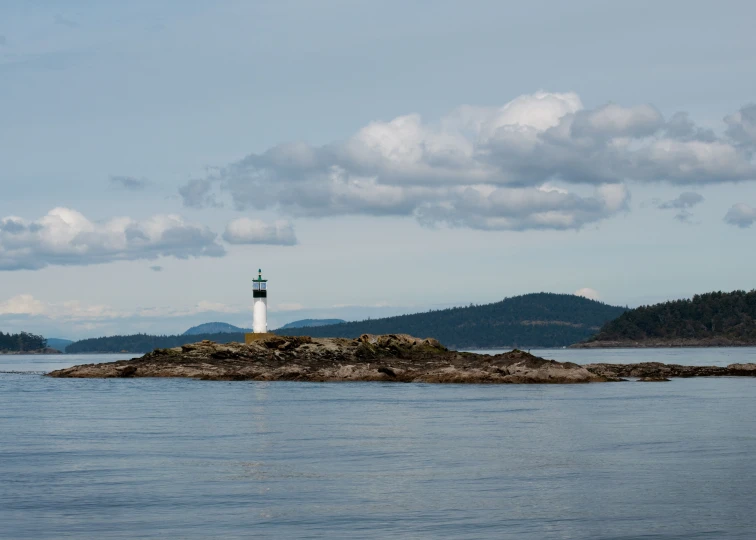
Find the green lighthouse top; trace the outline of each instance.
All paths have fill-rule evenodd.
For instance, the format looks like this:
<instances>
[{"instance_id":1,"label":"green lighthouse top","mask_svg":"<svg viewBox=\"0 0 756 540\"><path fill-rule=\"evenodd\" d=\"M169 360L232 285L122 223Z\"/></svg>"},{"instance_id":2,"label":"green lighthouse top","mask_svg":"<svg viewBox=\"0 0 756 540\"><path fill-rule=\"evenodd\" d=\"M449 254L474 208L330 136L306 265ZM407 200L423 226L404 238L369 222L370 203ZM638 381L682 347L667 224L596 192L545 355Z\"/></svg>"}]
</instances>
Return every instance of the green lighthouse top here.
<instances>
[{"instance_id":1,"label":"green lighthouse top","mask_svg":"<svg viewBox=\"0 0 756 540\"><path fill-rule=\"evenodd\" d=\"M255 279L253 279L253 282L261 283L263 282L267 282L267 280L263 279L262 280L262 276L261 269L258 269L258 277Z\"/></svg>"}]
</instances>

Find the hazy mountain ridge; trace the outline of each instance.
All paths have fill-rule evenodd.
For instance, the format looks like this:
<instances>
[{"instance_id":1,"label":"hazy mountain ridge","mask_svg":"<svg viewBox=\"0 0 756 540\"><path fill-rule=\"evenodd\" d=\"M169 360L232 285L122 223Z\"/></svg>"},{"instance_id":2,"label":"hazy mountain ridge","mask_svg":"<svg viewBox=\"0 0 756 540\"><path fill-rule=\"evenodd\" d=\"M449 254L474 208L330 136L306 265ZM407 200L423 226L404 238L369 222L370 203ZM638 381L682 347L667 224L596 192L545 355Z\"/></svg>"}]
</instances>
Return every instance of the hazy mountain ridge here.
<instances>
[{"instance_id":1,"label":"hazy mountain ridge","mask_svg":"<svg viewBox=\"0 0 756 540\"><path fill-rule=\"evenodd\" d=\"M221 333L240 333L251 332L251 329L242 328L223 322L209 322L194 326L186 330L182 335L218 334Z\"/></svg>"},{"instance_id":2,"label":"hazy mountain ridge","mask_svg":"<svg viewBox=\"0 0 756 540\"><path fill-rule=\"evenodd\" d=\"M337 319L304 319L290 322L280 327L277 331L285 329L295 328L313 327L340 324L346 322L345 320L341 319Z\"/></svg>"},{"instance_id":3,"label":"hazy mountain ridge","mask_svg":"<svg viewBox=\"0 0 756 540\"><path fill-rule=\"evenodd\" d=\"M60 338L46 338L47 346L51 348L59 350L62 352L66 352L66 347L74 342L71 340Z\"/></svg>"}]
</instances>

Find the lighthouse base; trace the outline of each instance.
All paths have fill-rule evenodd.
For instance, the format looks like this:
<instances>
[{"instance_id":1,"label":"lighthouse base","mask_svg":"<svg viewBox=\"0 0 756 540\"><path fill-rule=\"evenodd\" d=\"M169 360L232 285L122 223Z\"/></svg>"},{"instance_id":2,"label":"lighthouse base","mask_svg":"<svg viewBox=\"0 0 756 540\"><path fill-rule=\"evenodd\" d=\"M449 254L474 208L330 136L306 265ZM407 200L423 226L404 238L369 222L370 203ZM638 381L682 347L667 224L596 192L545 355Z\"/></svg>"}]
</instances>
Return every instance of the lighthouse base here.
<instances>
[{"instance_id":1,"label":"lighthouse base","mask_svg":"<svg viewBox=\"0 0 756 540\"><path fill-rule=\"evenodd\" d=\"M249 344L256 341L270 337L274 336L275 334L267 332L265 333L245 333L245 344Z\"/></svg>"}]
</instances>

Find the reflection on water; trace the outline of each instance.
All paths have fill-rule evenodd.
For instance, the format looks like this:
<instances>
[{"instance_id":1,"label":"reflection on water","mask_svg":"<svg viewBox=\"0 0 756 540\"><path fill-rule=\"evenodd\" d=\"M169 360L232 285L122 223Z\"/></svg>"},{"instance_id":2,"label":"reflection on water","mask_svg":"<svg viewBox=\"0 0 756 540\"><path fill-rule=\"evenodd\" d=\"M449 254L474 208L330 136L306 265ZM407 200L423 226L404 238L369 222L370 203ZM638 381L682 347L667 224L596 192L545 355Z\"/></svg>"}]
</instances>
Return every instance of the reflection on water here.
<instances>
[{"instance_id":1,"label":"reflection on water","mask_svg":"<svg viewBox=\"0 0 756 540\"><path fill-rule=\"evenodd\" d=\"M387 538L657 538L753 538L756 475L751 462L756 450L756 380L749 378L686 379L660 384L523 385L497 386L361 383L213 382L172 379L59 380L28 373L120 357L0 357L1 369L26 373L0 373L0 538ZM661 361L702 365L754 361L754 349L619 351L531 351L554 359L576 361Z\"/></svg>"}]
</instances>

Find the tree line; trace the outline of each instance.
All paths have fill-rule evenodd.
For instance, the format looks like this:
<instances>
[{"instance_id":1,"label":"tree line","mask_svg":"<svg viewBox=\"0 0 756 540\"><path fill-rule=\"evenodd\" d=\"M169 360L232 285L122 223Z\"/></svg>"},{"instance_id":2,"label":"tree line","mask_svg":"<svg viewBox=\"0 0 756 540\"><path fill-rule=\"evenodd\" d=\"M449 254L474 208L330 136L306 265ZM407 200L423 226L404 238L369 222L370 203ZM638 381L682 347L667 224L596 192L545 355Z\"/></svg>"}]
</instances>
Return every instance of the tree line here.
<instances>
[{"instance_id":1,"label":"tree line","mask_svg":"<svg viewBox=\"0 0 756 540\"><path fill-rule=\"evenodd\" d=\"M74 342L66 347L66 354L97 353L147 353L159 348L170 348L207 339L219 343L244 342L244 333L213 333L211 334L177 335L150 335L146 334L120 335L86 339Z\"/></svg>"},{"instance_id":2,"label":"tree line","mask_svg":"<svg viewBox=\"0 0 756 540\"><path fill-rule=\"evenodd\" d=\"M612 321L606 323L589 341L640 341L648 339L700 339L725 337L740 341L752 341L756 344L756 290L747 291L738 290L727 293L720 291L696 295L690 299L676 300L648 306L644 306L628 311Z\"/></svg>"},{"instance_id":3,"label":"tree line","mask_svg":"<svg viewBox=\"0 0 756 540\"><path fill-rule=\"evenodd\" d=\"M47 347L46 339L40 335L24 332L13 334L0 332L0 352L20 352L33 351Z\"/></svg>"}]
</instances>

